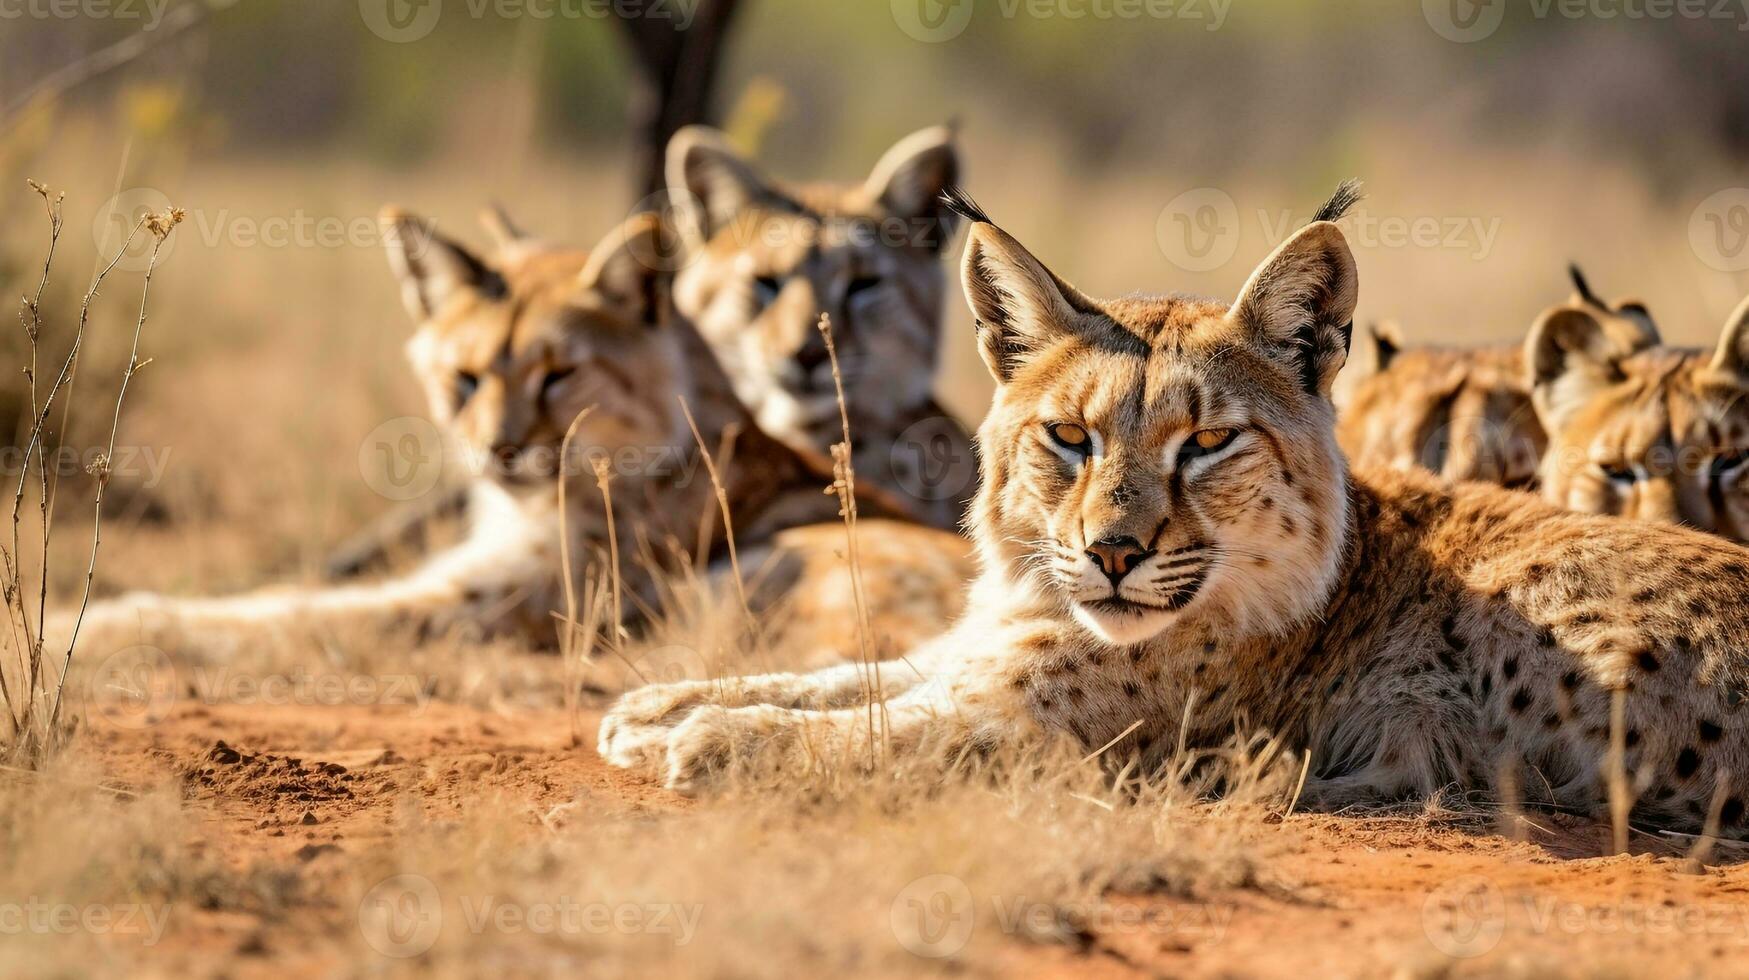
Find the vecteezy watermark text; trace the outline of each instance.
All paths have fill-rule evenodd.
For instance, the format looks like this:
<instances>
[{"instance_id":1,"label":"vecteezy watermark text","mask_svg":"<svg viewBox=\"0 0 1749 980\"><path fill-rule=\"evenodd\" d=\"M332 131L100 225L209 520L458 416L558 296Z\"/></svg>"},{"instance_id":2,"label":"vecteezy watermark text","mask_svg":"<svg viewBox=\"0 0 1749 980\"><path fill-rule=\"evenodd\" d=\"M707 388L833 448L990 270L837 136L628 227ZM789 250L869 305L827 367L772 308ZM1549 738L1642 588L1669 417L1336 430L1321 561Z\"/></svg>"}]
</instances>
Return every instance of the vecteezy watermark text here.
<instances>
[{"instance_id":1,"label":"vecteezy watermark text","mask_svg":"<svg viewBox=\"0 0 1749 980\"><path fill-rule=\"evenodd\" d=\"M651 20L669 22L677 32L689 29L696 16L699 0L460 0L451 0L451 6L475 21L491 17L508 20L525 19L545 21L626 20ZM372 33L385 40L396 43L409 43L428 37L443 17L445 0L358 0L359 15Z\"/></svg>"},{"instance_id":2,"label":"vecteezy watermark text","mask_svg":"<svg viewBox=\"0 0 1749 980\"><path fill-rule=\"evenodd\" d=\"M357 912L360 931L368 946L387 957L404 958L418 957L434 946L448 922L458 922L469 935L596 937L615 935L649 935L666 937L676 948L689 945L695 937L705 909L701 904L584 901L562 893L549 901L524 901L487 894L454 894L450 903L431 880L419 874L397 874L378 883L362 897Z\"/></svg>"},{"instance_id":3,"label":"vecteezy watermark text","mask_svg":"<svg viewBox=\"0 0 1749 980\"><path fill-rule=\"evenodd\" d=\"M141 30L148 32L155 30L162 22L170 0L0 0L0 20L55 20L68 21L85 19L100 20L137 21L141 23Z\"/></svg>"},{"instance_id":4,"label":"vecteezy watermark text","mask_svg":"<svg viewBox=\"0 0 1749 980\"><path fill-rule=\"evenodd\" d=\"M155 946L163 937L170 917L170 906L135 903L113 904L81 904L47 901L32 897L22 902L0 902L0 936L65 936L78 934L139 937L140 944L147 947Z\"/></svg>"}]
</instances>

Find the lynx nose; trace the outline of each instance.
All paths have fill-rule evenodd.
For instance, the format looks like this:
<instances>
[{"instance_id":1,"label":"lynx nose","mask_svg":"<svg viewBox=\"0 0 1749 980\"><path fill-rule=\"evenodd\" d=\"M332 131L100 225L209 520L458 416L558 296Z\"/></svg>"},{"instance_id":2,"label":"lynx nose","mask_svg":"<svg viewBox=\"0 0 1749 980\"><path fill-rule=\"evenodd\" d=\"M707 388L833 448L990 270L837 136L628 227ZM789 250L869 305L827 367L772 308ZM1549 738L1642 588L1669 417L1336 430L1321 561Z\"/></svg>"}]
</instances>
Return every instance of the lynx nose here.
<instances>
[{"instance_id":1,"label":"lynx nose","mask_svg":"<svg viewBox=\"0 0 1749 980\"><path fill-rule=\"evenodd\" d=\"M1091 544L1085 552L1100 568L1114 586L1128 573L1154 553L1145 549L1132 537L1102 539Z\"/></svg>"}]
</instances>

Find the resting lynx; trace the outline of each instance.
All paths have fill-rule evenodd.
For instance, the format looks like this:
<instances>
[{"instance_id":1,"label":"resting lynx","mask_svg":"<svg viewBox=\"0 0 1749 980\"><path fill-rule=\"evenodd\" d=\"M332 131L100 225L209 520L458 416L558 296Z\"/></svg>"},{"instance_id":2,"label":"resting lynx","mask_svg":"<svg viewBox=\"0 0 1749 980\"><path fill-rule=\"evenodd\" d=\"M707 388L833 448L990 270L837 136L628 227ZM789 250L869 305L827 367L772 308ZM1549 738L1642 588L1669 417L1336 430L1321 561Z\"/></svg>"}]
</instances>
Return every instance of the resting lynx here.
<instances>
[{"instance_id":1,"label":"resting lynx","mask_svg":"<svg viewBox=\"0 0 1749 980\"><path fill-rule=\"evenodd\" d=\"M1365 340L1371 348L1345 370L1337 433L1342 449L1356 465L1425 469L1449 480L1478 480L1515 488L1534 488L1548 439L1532 403L1522 345L1476 348L1427 347L1404 349L1394 331L1373 330ZM1658 342L1657 330L1643 304L1628 299L1611 305L1596 296L1577 266L1569 267L1575 290L1569 305L1589 311L1626 350L1642 349ZM1358 369L1369 372L1358 378L1346 377Z\"/></svg>"},{"instance_id":2,"label":"resting lynx","mask_svg":"<svg viewBox=\"0 0 1749 980\"><path fill-rule=\"evenodd\" d=\"M835 499L822 492L833 480L830 464L787 447L758 429L696 332L672 315L657 261L665 233L654 216L634 217L588 254L520 242L490 262L436 233L427 222L391 209L382 215L385 237L407 309L420 326L407 348L437 423L453 442L446 457L472 474L469 537L403 577L373 584L206 599L136 595L94 606L85 624L92 629L161 626L190 629L270 623L307 625L333 619L515 631L549 643L555 635L552 611L564 609L562 558L570 557L573 580L604 555L610 528L592 462L608 462L628 617L655 603L655 576L694 559L720 560L728 547L718 504L681 405L689 405L705 445L717 454L734 532L751 570L787 582L799 567L841 566L844 537ZM968 571L965 542L942 531L871 521L865 533L891 543L870 551L869 588L876 612L900 637L941 622L957 608L958 585ZM859 494L864 514L876 518L903 510L873 490ZM849 596L840 590L797 597L848 616ZM567 433L574 430L569 455L562 453ZM572 540L561 547L561 522Z\"/></svg>"},{"instance_id":3,"label":"resting lynx","mask_svg":"<svg viewBox=\"0 0 1749 980\"><path fill-rule=\"evenodd\" d=\"M1424 796L1449 786L1493 792L1505 773L1533 800L1589 809L1602 804L1613 692L1625 696L1626 762L1642 819L1697 830L1721 779L1726 831L1741 834L1749 790L1749 550L1698 532L1563 513L1529 495L1397 471L1350 471L1335 441L1330 388L1346 356L1359 279L1339 227L1319 219L1289 239L1255 271L1233 304L1179 297L1096 300L1074 289L963 198L957 204L973 222L962 271L983 357L999 387L979 436L984 475L973 521L984 567L962 623L906 660L885 666L884 746L896 754L939 740L973 751L1057 734L1157 765L1180 742L1199 748L1261 725L1311 757L1307 796L1324 805ZM806 767L824 750L868 765L874 737L852 671L635 690L603 721L600 750L617 765L655 764L675 790L702 792L742 767Z\"/></svg>"},{"instance_id":4,"label":"resting lynx","mask_svg":"<svg viewBox=\"0 0 1749 980\"><path fill-rule=\"evenodd\" d=\"M1688 525L1749 541L1749 303L1748 299L1729 317L1716 349L1711 351L1632 347L1617 340L1590 310L1569 305L1546 313L1526 343L1536 407L1551 440L1542 475L1545 499L1570 509Z\"/></svg>"},{"instance_id":5,"label":"resting lynx","mask_svg":"<svg viewBox=\"0 0 1749 980\"><path fill-rule=\"evenodd\" d=\"M711 342L741 397L767 432L799 448L823 452L842 435L831 365L816 325L823 313L832 319L860 477L910 499L919 515L939 527L956 528L974 488L975 465L967 432L934 398L945 278L940 254L951 238L955 219L937 198L958 177L959 165L950 130L940 127L920 131L894 145L862 184L781 185L761 175L714 131L693 126L675 135L668 152L669 186L680 208L684 257L674 279L675 304Z\"/></svg>"}]
</instances>

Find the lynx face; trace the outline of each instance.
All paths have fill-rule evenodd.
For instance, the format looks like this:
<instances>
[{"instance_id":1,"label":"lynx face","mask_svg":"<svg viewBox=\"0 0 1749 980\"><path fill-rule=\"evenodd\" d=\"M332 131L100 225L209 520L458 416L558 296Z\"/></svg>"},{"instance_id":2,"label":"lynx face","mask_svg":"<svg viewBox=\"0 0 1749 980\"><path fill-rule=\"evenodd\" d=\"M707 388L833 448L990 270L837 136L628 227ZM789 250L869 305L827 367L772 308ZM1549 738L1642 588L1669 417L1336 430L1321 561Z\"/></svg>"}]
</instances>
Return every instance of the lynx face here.
<instances>
[{"instance_id":1,"label":"lynx face","mask_svg":"<svg viewBox=\"0 0 1749 980\"><path fill-rule=\"evenodd\" d=\"M794 186L769 181L727 146L721 135L695 126L678 133L669 147L669 189L683 204L687 261L675 276L676 308L695 323L730 374L738 394L768 433L817 450L836 440L840 423L827 347L817 328L821 315L829 315L854 430L880 436L929 401L935 377L944 281L939 254L952 232L953 218L937 198L958 176L958 162L950 131L939 127L914 134L890 149L863 184Z\"/></svg>"},{"instance_id":2,"label":"lynx face","mask_svg":"<svg viewBox=\"0 0 1749 980\"><path fill-rule=\"evenodd\" d=\"M684 373L680 344L666 324L661 285L647 258L658 245L659 228L653 216L642 216L615 230L590 254L525 247L505 250L492 264L439 234L424 220L390 209L382 217L391 264L401 283L404 303L419 326L407 352L428 398L433 419L455 439L470 475L489 477L509 487L550 487L561 470L561 445L570 426L588 408L572 449L594 452L673 444L682 422L673 396Z\"/></svg>"},{"instance_id":3,"label":"lynx face","mask_svg":"<svg viewBox=\"0 0 1749 980\"><path fill-rule=\"evenodd\" d=\"M1536 406L1552 438L1543 473L1546 499L1569 509L1690 525L1741 540L1749 540L1749 300L1732 315L1714 353L1657 347L1640 351L1624 350L1588 310L1560 307L1545 314L1526 343Z\"/></svg>"},{"instance_id":4,"label":"lynx face","mask_svg":"<svg viewBox=\"0 0 1749 980\"><path fill-rule=\"evenodd\" d=\"M977 319L981 353L1000 387L979 434L986 467L975 519L988 565L1012 569L1046 601L1063 603L1081 625L1105 642L1128 646L1151 638L1187 614L1238 630L1273 633L1290 629L1323 604L1336 574L1346 522L1345 464L1332 436L1331 386L1346 357L1357 284L1354 262L1341 232L1328 220L1310 224L1268 258L1233 305L1175 297L1097 301L1075 290L965 202L974 220L963 269L966 292Z\"/></svg>"}]
</instances>

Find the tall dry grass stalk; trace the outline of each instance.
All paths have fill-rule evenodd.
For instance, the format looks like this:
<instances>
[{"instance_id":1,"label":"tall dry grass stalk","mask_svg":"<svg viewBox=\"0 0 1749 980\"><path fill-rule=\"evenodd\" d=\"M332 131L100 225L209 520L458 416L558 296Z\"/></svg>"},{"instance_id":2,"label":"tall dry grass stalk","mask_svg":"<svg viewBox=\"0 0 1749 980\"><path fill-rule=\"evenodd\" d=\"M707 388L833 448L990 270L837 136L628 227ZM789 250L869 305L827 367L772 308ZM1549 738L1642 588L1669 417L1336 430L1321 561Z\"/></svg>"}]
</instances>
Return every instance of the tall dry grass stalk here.
<instances>
[{"instance_id":1,"label":"tall dry grass stalk","mask_svg":"<svg viewBox=\"0 0 1749 980\"><path fill-rule=\"evenodd\" d=\"M6 679L6 664L0 664L0 698L5 702L5 730L0 732L0 757L15 765L38 767L59 743L64 732L61 718L65 681L91 594L101 542L103 504L127 391L134 375L149 362L138 357L150 286L163 245L185 213L174 208L162 214L147 214L135 224L113 257L98 270L84 296L68 352L46 393L40 384L39 361L43 327L41 302L63 226L62 207L65 194L54 194L33 179L29 187L43 200L50 227L50 242L35 293L22 301L19 317L29 344L27 375L30 426L13 496L10 547L0 547L0 579L17 666L14 677ZM58 398L69 394L84 346L92 305L105 279L123 259L142 230L153 237L133 332L130 356L118 389L105 453L90 467L96 486L92 515L92 535L81 599L63 648L57 645L59 664L53 664L45 633L54 487L47 472L49 421ZM24 504L34 465L38 498L36 533L42 545L34 571L25 569L21 544Z\"/></svg>"},{"instance_id":2,"label":"tall dry grass stalk","mask_svg":"<svg viewBox=\"0 0 1749 980\"><path fill-rule=\"evenodd\" d=\"M823 313L817 324L828 352L842 428L842 441L831 447L835 477L832 491L840 500L840 512L845 528L856 624L859 663L863 665L869 715L869 765L874 766L877 747L882 759L886 759L888 744L888 718L879 660L872 653L870 641L870 625L858 546L856 493L851 432L843 383L829 316Z\"/></svg>"}]
</instances>

